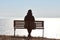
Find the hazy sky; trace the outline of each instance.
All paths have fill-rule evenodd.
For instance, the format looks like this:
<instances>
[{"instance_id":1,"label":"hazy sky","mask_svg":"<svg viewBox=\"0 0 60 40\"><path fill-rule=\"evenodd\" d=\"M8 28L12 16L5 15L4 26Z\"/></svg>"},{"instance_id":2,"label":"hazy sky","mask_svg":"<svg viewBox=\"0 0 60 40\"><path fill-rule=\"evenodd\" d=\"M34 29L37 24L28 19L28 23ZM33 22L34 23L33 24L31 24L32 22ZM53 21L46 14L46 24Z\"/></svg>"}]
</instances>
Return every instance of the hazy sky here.
<instances>
[{"instance_id":1,"label":"hazy sky","mask_svg":"<svg viewBox=\"0 0 60 40\"><path fill-rule=\"evenodd\" d=\"M60 18L41 18L37 20L44 20L44 37L51 38L53 38L60 39ZM14 28L13 23L14 25L13 21L16 19L10 19L12 18L6 19L1 19L0 17L0 35L13 35L14 33ZM27 36L28 34L27 30L25 29L17 29L16 31L16 35L21 36ZM36 30L32 30L31 36L40 37L42 36L42 30L38 29L34 29ZM16 20L18 20L17 18ZM19 18L19 20L20 20L20 19Z\"/></svg>"},{"instance_id":2,"label":"hazy sky","mask_svg":"<svg viewBox=\"0 0 60 40\"><path fill-rule=\"evenodd\" d=\"M60 0L0 0L0 17L11 17L24 18L24 17L26 14L28 10L28 9L32 9L33 14L36 18L45 17L60 17L60 13L59 15L60 11Z\"/></svg>"}]
</instances>

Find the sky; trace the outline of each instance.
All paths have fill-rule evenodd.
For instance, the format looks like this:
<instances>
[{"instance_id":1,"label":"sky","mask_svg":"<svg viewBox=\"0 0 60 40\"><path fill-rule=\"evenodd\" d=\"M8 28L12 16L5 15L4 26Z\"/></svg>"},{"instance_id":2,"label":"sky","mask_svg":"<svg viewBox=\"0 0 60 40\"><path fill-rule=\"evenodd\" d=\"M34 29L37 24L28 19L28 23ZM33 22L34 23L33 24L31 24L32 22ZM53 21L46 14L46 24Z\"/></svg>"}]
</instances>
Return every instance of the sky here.
<instances>
[{"instance_id":1,"label":"sky","mask_svg":"<svg viewBox=\"0 0 60 40\"><path fill-rule=\"evenodd\" d=\"M46 17L50 18L54 18L58 17L56 18L60 17L60 0L0 0L0 17L7 17L11 18L9 17L20 18L24 18L24 17L27 13L29 9L31 9L33 14L36 18L41 18L39 17L44 18L48 18Z\"/></svg>"}]
</instances>

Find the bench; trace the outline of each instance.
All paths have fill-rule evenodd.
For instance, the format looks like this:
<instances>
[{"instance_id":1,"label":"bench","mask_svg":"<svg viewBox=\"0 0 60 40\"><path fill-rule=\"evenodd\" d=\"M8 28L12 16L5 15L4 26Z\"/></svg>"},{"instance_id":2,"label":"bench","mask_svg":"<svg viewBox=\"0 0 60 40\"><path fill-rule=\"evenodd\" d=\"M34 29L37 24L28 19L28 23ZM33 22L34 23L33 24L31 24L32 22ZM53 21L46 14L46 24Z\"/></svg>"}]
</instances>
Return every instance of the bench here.
<instances>
[{"instance_id":1,"label":"bench","mask_svg":"<svg viewBox=\"0 0 60 40\"><path fill-rule=\"evenodd\" d=\"M15 35L15 30L18 29L25 29L24 26L24 20L14 20L14 37ZM36 25L36 29L43 29L43 37L44 35L44 21L35 21Z\"/></svg>"}]
</instances>

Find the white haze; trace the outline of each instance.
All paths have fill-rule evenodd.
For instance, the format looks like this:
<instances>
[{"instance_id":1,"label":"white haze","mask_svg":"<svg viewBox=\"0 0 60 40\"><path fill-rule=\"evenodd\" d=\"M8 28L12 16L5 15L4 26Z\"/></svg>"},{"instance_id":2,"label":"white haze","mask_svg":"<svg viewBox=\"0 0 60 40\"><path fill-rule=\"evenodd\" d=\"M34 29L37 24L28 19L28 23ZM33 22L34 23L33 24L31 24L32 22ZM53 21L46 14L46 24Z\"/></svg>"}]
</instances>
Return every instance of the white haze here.
<instances>
[{"instance_id":1,"label":"white haze","mask_svg":"<svg viewBox=\"0 0 60 40\"><path fill-rule=\"evenodd\" d=\"M45 29L44 29L44 37L47 37L47 38L56 38L56 39L60 39L60 18L36 18L36 20L43 20L44 21L44 27ZM14 34L14 27L13 27L13 22L14 20L21 20L19 18L0 18L0 35L13 35ZM26 29L18 29L16 30L16 37L18 35L18 36L27 36L28 35L28 33ZM42 36L42 30L39 29L32 30L32 33L31 33L32 36L34 36L34 37L41 37ZM22 20L22 19L21 19Z\"/></svg>"}]
</instances>

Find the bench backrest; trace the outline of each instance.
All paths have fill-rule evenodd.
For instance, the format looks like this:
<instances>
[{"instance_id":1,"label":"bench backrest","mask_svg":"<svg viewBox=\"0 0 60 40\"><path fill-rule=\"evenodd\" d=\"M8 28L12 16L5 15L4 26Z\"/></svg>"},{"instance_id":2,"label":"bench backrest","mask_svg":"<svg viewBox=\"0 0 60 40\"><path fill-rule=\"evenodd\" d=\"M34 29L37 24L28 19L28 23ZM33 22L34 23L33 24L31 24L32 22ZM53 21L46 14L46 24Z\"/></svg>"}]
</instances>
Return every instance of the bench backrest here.
<instances>
[{"instance_id":1,"label":"bench backrest","mask_svg":"<svg viewBox=\"0 0 60 40\"><path fill-rule=\"evenodd\" d=\"M17 29L22 29L23 28L24 30L24 20L14 20L14 28ZM44 21L35 21L36 25L36 29L43 28L44 28Z\"/></svg>"}]
</instances>

